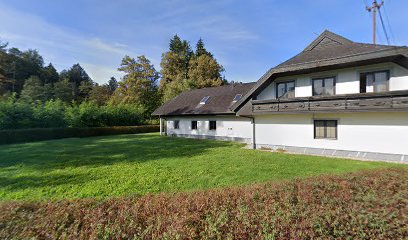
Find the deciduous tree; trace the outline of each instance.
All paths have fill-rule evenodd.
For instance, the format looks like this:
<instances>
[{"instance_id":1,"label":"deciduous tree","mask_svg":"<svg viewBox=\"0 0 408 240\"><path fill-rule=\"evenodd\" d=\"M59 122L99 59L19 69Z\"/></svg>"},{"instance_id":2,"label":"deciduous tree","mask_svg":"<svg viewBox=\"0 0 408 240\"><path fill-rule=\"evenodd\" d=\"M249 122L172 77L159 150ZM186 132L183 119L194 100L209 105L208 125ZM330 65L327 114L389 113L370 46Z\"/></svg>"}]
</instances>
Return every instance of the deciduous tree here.
<instances>
[{"instance_id":1,"label":"deciduous tree","mask_svg":"<svg viewBox=\"0 0 408 240\"><path fill-rule=\"evenodd\" d=\"M54 97L55 99L59 99L67 103L72 101L73 99L72 86L68 79L64 79L59 81L54 84Z\"/></svg>"},{"instance_id":2,"label":"deciduous tree","mask_svg":"<svg viewBox=\"0 0 408 240\"><path fill-rule=\"evenodd\" d=\"M138 56L136 60L126 55L122 60L121 66L117 69L125 73L125 74L117 89L112 97L112 102L121 103L132 103L143 106L146 110L148 116L157 108L159 102L159 98L158 94L157 81L159 78L159 74L149 60L144 56Z\"/></svg>"},{"instance_id":3,"label":"deciduous tree","mask_svg":"<svg viewBox=\"0 0 408 240\"><path fill-rule=\"evenodd\" d=\"M189 73L188 71L190 81L194 88L198 88L211 87L220 86L224 84L224 80L221 75L224 70L222 66L212 57L206 54L201 54L203 55L193 57L190 61L189 68Z\"/></svg>"},{"instance_id":4,"label":"deciduous tree","mask_svg":"<svg viewBox=\"0 0 408 240\"><path fill-rule=\"evenodd\" d=\"M44 87L41 80L36 76L32 76L26 80L24 84L23 89L20 96L21 100L25 101L25 102L44 101L46 100L45 97Z\"/></svg>"}]
</instances>

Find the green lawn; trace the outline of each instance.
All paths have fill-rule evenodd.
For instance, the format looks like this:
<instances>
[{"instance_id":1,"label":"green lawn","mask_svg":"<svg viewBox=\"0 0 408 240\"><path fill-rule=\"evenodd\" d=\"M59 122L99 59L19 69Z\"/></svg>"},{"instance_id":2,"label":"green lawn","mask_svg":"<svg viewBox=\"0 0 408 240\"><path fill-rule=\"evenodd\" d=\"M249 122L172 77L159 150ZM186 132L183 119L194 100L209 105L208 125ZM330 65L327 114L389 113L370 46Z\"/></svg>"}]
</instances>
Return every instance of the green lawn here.
<instances>
[{"instance_id":1,"label":"green lawn","mask_svg":"<svg viewBox=\"0 0 408 240\"><path fill-rule=\"evenodd\" d=\"M312 176L322 174L335 174L374 168L396 166L396 164L358 161L309 156L265 152L243 149L243 145L238 143L204 140L197 140L167 137L161 137L156 134L142 134L138 135L122 135L75 139L67 139L0 146L0 200L22 199L27 200L76 198L94 197L101 198L123 195L136 195L150 193L181 191L185 191L246 184L271 180L281 180Z\"/></svg>"}]
</instances>

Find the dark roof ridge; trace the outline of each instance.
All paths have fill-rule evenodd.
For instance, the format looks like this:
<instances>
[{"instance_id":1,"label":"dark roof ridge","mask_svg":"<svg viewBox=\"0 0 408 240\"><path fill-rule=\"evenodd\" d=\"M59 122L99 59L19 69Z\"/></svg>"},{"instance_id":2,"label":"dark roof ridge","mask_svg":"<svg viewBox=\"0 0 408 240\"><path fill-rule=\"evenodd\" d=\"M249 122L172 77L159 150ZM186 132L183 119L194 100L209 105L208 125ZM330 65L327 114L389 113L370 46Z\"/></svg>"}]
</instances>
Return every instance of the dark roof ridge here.
<instances>
[{"instance_id":1,"label":"dark roof ridge","mask_svg":"<svg viewBox=\"0 0 408 240\"><path fill-rule=\"evenodd\" d=\"M212 89L226 87L234 87L247 84L253 84L257 82L246 82L244 83L237 83L233 85L231 84L226 84L219 86L208 87L192 89L189 90L182 93L192 92L190 91L196 91Z\"/></svg>"},{"instance_id":2,"label":"dark roof ridge","mask_svg":"<svg viewBox=\"0 0 408 240\"><path fill-rule=\"evenodd\" d=\"M312 50L326 37L342 45L350 44L355 43L352 41L344 37L334 33L326 29L313 41L301 52L310 51Z\"/></svg>"},{"instance_id":3,"label":"dark roof ridge","mask_svg":"<svg viewBox=\"0 0 408 240\"><path fill-rule=\"evenodd\" d=\"M369 43L357 42L353 42L354 44L363 45L372 46L387 47L396 47L401 48L408 47L408 46L404 46L406 45L402 46L394 45L378 44Z\"/></svg>"},{"instance_id":4,"label":"dark roof ridge","mask_svg":"<svg viewBox=\"0 0 408 240\"><path fill-rule=\"evenodd\" d=\"M277 69L285 67L298 66L306 64L313 63L328 61L333 60L347 58L356 56L367 55L374 53L378 53L379 52L395 50L403 48L408 48L404 46L390 46L390 48L386 49L379 49L374 51L359 53L346 55L337 57L329 58L325 58L320 60L308 61L299 63L289 64L284 66L280 66L281 64L278 65L272 68L273 69ZM387 46L389 45L384 45Z\"/></svg>"}]
</instances>

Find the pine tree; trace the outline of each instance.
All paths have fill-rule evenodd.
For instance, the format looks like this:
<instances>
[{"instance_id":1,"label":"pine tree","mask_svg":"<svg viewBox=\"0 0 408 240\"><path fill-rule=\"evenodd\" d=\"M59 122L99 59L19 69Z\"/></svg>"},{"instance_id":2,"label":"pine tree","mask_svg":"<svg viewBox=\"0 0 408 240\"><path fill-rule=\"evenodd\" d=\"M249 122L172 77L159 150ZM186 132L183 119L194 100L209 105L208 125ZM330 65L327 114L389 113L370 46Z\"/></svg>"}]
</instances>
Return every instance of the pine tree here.
<instances>
[{"instance_id":1,"label":"pine tree","mask_svg":"<svg viewBox=\"0 0 408 240\"><path fill-rule=\"evenodd\" d=\"M83 84L92 85L93 83L92 79L89 76L86 72L80 65L81 64L77 63L72 66L69 70L63 70L60 75L61 80L62 79L68 79L68 80L71 84L74 99L80 101L86 98L88 96L84 96L84 93L80 91L80 87L82 82L87 82Z\"/></svg>"},{"instance_id":2,"label":"pine tree","mask_svg":"<svg viewBox=\"0 0 408 240\"><path fill-rule=\"evenodd\" d=\"M52 84L56 83L59 79L59 75L57 71L52 64L53 63L49 63L49 65L43 68L42 75L41 77L45 85L46 84Z\"/></svg>"},{"instance_id":3,"label":"pine tree","mask_svg":"<svg viewBox=\"0 0 408 240\"><path fill-rule=\"evenodd\" d=\"M179 38L177 34L170 40L169 47L170 51L176 53L181 53L183 50L183 43L180 38Z\"/></svg>"},{"instance_id":4,"label":"pine tree","mask_svg":"<svg viewBox=\"0 0 408 240\"><path fill-rule=\"evenodd\" d=\"M207 55L211 57L213 57L213 55L205 49L205 46L203 41L202 38L200 38L197 43L196 46L195 56L197 57L203 55Z\"/></svg>"},{"instance_id":5,"label":"pine tree","mask_svg":"<svg viewBox=\"0 0 408 240\"><path fill-rule=\"evenodd\" d=\"M112 76L108 82L108 86L110 94L111 94L117 89L118 85L118 83L115 77Z\"/></svg>"},{"instance_id":6,"label":"pine tree","mask_svg":"<svg viewBox=\"0 0 408 240\"><path fill-rule=\"evenodd\" d=\"M4 54L7 50L8 42L4 42L0 41L0 52L4 52Z\"/></svg>"},{"instance_id":7,"label":"pine tree","mask_svg":"<svg viewBox=\"0 0 408 240\"><path fill-rule=\"evenodd\" d=\"M189 62L193 55L194 54L188 41L182 40L176 34L170 41L169 47L169 51L162 55L162 60L160 64L161 68L162 68L161 72L160 91L165 97L164 101L168 100L174 97L182 91L189 89L188 76ZM171 82L172 86L168 87ZM173 89L177 89L176 91Z\"/></svg>"}]
</instances>

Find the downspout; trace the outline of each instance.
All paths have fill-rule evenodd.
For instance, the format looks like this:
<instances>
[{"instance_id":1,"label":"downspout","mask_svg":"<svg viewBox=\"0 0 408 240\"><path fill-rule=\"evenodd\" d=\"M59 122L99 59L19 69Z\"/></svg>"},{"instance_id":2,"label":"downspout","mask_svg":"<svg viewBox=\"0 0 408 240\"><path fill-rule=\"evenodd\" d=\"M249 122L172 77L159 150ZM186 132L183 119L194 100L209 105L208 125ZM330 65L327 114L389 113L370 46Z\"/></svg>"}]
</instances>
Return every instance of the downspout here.
<instances>
[{"instance_id":1,"label":"downspout","mask_svg":"<svg viewBox=\"0 0 408 240\"><path fill-rule=\"evenodd\" d=\"M159 117L159 127L160 135L162 135L163 129L162 121L162 117L160 115Z\"/></svg>"},{"instance_id":2,"label":"downspout","mask_svg":"<svg viewBox=\"0 0 408 240\"><path fill-rule=\"evenodd\" d=\"M165 122L163 121L166 121L166 118L164 118L161 116L159 116L159 121L160 119L159 125L160 133L161 137L162 135L166 136L167 134L166 128L165 128L164 124Z\"/></svg>"},{"instance_id":3,"label":"downspout","mask_svg":"<svg viewBox=\"0 0 408 240\"><path fill-rule=\"evenodd\" d=\"M251 120L252 118L252 128L253 128L252 132L253 130L252 135L252 139L253 137L252 142L252 149L256 149L256 138L255 134L256 134L255 128L256 130L255 125L256 125L255 123L255 119L254 117L250 117Z\"/></svg>"}]
</instances>

